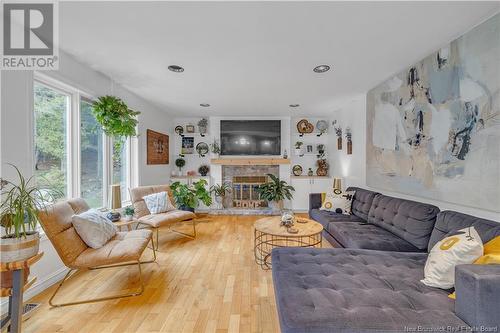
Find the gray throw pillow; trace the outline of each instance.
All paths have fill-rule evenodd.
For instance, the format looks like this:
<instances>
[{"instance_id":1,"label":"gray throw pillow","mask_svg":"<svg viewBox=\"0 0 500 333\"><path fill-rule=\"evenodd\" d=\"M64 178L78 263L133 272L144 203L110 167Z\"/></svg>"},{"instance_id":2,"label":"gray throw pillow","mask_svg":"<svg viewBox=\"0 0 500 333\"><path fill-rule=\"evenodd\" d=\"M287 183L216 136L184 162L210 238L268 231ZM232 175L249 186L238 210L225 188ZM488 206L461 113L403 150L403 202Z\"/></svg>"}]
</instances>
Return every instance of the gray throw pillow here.
<instances>
[{"instance_id":1,"label":"gray throw pillow","mask_svg":"<svg viewBox=\"0 0 500 333\"><path fill-rule=\"evenodd\" d=\"M166 212L175 209L172 203L171 203L167 192L161 192L148 195L143 197L147 207L151 214L157 214Z\"/></svg>"},{"instance_id":2,"label":"gray throw pillow","mask_svg":"<svg viewBox=\"0 0 500 333\"><path fill-rule=\"evenodd\" d=\"M95 249L101 248L103 246L117 233L117 227L101 212L95 209L91 209L78 215L72 215L72 223L77 233L88 246Z\"/></svg>"}]
</instances>

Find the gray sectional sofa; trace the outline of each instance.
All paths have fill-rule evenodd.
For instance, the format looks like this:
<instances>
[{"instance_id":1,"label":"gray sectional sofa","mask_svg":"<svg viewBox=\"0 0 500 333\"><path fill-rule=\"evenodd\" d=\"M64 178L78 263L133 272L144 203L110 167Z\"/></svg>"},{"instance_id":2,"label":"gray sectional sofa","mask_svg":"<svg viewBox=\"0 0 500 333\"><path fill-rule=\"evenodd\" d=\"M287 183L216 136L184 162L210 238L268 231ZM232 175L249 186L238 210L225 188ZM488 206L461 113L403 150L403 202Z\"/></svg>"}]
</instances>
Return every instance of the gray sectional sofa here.
<instances>
[{"instance_id":1,"label":"gray sectional sofa","mask_svg":"<svg viewBox=\"0 0 500 333\"><path fill-rule=\"evenodd\" d=\"M434 244L450 233L468 226L474 226L485 243L500 234L500 223L450 211L439 212L437 207L416 202L389 197L381 194L357 188L353 205L353 215L343 216L318 210L318 195L312 195L310 215L324 226L325 237L337 247L332 249L278 248L272 251L272 271L280 324L283 333L322 332L344 333L434 331L469 331L473 328L500 327L500 265L461 265L456 268L456 302L448 297L449 291L428 287L421 283L427 254Z\"/></svg>"}]
</instances>

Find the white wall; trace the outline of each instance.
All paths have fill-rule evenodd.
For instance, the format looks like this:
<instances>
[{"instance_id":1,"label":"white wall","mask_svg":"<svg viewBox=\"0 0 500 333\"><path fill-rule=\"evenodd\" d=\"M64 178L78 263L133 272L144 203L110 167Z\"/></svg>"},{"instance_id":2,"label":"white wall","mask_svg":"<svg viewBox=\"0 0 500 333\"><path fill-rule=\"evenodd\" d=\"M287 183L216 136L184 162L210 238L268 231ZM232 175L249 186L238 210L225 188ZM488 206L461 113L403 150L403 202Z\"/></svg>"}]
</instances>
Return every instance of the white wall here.
<instances>
[{"instance_id":1,"label":"white wall","mask_svg":"<svg viewBox=\"0 0 500 333\"><path fill-rule=\"evenodd\" d=\"M366 99L364 94L353 97L341 107L332 113L330 120L330 124L336 120L336 127L340 126L343 130L343 139L342 150L337 150L337 137L333 128L331 128L331 134L328 138L332 141L328 143L328 150L330 166L330 174L334 177L338 177L342 179L344 189L349 186L355 186L366 187L365 177L366 161ZM353 147L352 155L347 155L347 141L345 137L345 128L351 127Z\"/></svg>"},{"instance_id":2,"label":"white wall","mask_svg":"<svg viewBox=\"0 0 500 333\"><path fill-rule=\"evenodd\" d=\"M360 95L344 105L340 110L334 112L331 120L337 119L344 129L348 126L352 128L353 146L353 155L346 155L345 146L345 136L343 151L338 151L335 144L329 144L329 152L331 167L331 173L334 177L340 175L343 179L343 186L358 186L366 188L388 195L431 204L438 206L442 210L452 210L500 222L500 214L495 212L436 200L389 191L377 188L371 188L366 185L366 95ZM332 135L332 140L337 138Z\"/></svg>"},{"instance_id":3,"label":"white wall","mask_svg":"<svg viewBox=\"0 0 500 333\"><path fill-rule=\"evenodd\" d=\"M146 165L146 129L150 129L171 135L172 131L172 125L171 116L167 113L115 83L109 78L76 61L65 53L60 52L60 67L59 71L43 72L43 74L79 89L93 96L112 94L121 98L133 109L141 112L139 119L139 137L133 141L138 153L138 166L136 174L138 184L169 183L170 165ZM7 179L14 179L14 171L4 163L16 164L27 178L33 174L33 81L34 75L32 71L1 71L0 153L0 176ZM32 269L32 274L38 277L37 282L26 295L26 299L32 297L60 279L65 272L65 268L47 238L43 236L40 246L45 255ZM6 309L2 298L2 312Z\"/></svg>"}]
</instances>

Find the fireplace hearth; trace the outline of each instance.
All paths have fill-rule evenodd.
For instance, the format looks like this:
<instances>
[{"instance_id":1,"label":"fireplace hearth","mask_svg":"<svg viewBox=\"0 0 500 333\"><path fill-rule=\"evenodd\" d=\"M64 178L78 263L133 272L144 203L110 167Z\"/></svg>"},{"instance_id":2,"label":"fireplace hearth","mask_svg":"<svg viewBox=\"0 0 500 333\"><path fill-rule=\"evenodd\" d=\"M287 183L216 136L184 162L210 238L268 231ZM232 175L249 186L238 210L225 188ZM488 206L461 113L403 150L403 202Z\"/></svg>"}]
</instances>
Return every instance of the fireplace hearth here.
<instances>
[{"instance_id":1,"label":"fireplace hearth","mask_svg":"<svg viewBox=\"0 0 500 333\"><path fill-rule=\"evenodd\" d=\"M267 182L268 178L267 174L279 176L279 165L224 165L222 168L222 181L231 184L232 191L230 195L225 197L225 207L231 210L254 211L254 212L263 211L268 211L270 208L265 200L261 200L256 189L258 188L260 184Z\"/></svg>"}]
</instances>

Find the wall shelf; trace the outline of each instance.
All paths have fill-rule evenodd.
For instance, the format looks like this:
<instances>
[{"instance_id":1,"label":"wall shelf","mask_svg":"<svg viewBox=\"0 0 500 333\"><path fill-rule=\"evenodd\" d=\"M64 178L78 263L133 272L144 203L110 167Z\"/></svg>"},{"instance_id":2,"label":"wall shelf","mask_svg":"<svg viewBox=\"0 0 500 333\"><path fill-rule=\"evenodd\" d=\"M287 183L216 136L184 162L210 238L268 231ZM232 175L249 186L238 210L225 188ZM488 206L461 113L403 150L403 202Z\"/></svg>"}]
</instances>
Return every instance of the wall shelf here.
<instances>
[{"instance_id":1,"label":"wall shelf","mask_svg":"<svg viewBox=\"0 0 500 333\"><path fill-rule=\"evenodd\" d=\"M298 176L292 175L289 177L299 179L327 179L332 177L330 176L316 176L318 175L312 176L302 175Z\"/></svg>"},{"instance_id":2,"label":"wall shelf","mask_svg":"<svg viewBox=\"0 0 500 333\"><path fill-rule=\"evenodd\" d=\"M290 159L278 158L218 158L216 159L211 159L211 164L224 165L276 165L289 164L291 163Z\"/></svg>"}]
</instances>

